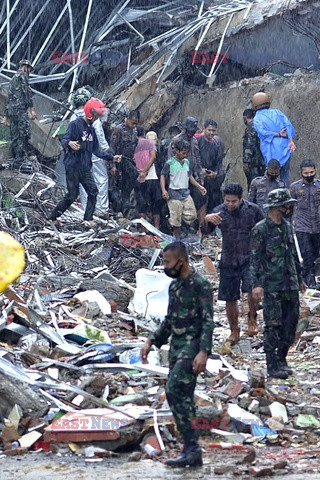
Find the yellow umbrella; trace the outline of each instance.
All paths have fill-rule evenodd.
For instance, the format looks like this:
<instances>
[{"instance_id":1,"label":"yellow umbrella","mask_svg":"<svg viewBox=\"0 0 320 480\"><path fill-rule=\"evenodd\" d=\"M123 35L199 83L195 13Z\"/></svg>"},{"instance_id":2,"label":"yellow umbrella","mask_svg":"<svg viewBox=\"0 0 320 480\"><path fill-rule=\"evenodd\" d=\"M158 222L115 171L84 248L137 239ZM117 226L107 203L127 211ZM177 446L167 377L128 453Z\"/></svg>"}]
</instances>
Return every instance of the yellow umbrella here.
<instances>
[{"instance_id":1,"label":"yellow umbrella","mask_svg":"<svg viewBox=\"0 0 320 480\"><path fill-rule=\"evenodd\" d=\"M23 246L19 243L9 234L5 232L0 232L0 292L3 292L21 273L24 269L25 265L25 255Z\"/></svg>"}]
</instances>

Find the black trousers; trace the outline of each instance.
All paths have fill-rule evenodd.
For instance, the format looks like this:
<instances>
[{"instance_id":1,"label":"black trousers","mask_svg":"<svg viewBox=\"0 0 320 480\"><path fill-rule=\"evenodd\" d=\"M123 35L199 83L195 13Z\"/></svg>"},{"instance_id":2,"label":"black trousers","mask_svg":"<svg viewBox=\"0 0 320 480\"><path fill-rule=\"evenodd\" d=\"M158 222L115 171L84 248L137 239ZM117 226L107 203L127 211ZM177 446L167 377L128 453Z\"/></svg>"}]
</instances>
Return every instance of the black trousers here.
<instances>
[{"instance_id":1,"label":"black trousers","mask_svg":"<svg viewBox=\"0 0 320 480\"><path fill-rule=\"evenodd\" d=\"M315 286L315 262L319 255L320 243L320 233L314 233L314 234L302 232L297 232L297 237L303 260L303 278L305 282L309 287L314 288Z\"/></svg>"},{"instance_id":2,"label":"black trousers","mask_svg":"<svg viewBox=\"0 0 320 480\"><path fill-rule=\"evenodd\" d=\"M116 165L117 171L115 175L109 177L109 197L113 210L117 213L121 211L122 213L127 212L130 207L130 197L131 193L135 186L138 175L137 169L133 163L128 158L123 156L121 162Z\"/></svg>"},{"instance_id":3,"label":"black trousers","mask_svg":"<svg viewBox=\"0 0 320 480\"><path fill-rule=\"evenodd\" d=\"M130 195L135 186L137 177L138 177L138 173L135 167L131 161L124 157L122 157L122 162L116 165L118 169L120 174L119 182L119 186L121 191L122 203L122 212L129 208L130 204Z\"/></svg>"},{"instance_id":4,"label":"black trousers","mask_svg":"<svg viewBox=\"0 0 320 480\"><path fill-rule=\"evenodd\" d=\"M92 174L91 169L80 167L66 167L66 172L67 194L58 204L50 215L50 220L55 220L64 213L77 198L79 194L79 185L81 184L84 188L88 197L84 216L84 220L92 220L98 193L98 189L96 185Z\"/></svg>"},{"instance_id":5,"label":"black trousers","mask_svg":"<svg viewBox=\"0 0 320 480\"><path fill-rule=\"evenodd\" d=\"M211 213L214 208L222 203L223 201L221 190L221 185L222 183L219 177L218 181L216 178L208 178L206 177L204 181L204 186L207 190L207 195L208 199L207 210L208 213Z\"/></svg>"}]
</instances>

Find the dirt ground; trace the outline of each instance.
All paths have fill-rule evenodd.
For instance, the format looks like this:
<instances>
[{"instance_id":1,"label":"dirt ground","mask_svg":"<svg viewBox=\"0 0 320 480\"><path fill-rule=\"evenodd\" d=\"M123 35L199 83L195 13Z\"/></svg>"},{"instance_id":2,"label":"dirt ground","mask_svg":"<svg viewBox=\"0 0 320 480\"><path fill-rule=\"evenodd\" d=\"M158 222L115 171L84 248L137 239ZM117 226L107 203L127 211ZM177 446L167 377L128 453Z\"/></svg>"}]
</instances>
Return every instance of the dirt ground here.
<instances>
[{"instance_id":1,"label":"dirt ground","mask_svg":"<svg viewBox=\"0 0 320 480\"><path fill-rule=\"evenodd\" d=\"M89 463L83 457L79 458L72 456L64 456L60 457L54 454L48 453L42 453L30 454L24 456L0 458L0 476L1 480L46 480L50 479L55 480L153 480L157 479L174 480L191 480L202 479L207 480L218 479L225 480L233 478L240 478L229 475L214 475L214 470L209 457L204 457L204 467L197 469L170 469L158 461L148 460L142 460L138 462L126 462L126 458L122 455L121 458L102 459L99 463ZM317 480L317 474L294 473L285 476L276 474L271 477L263 477L264 480L275 480L284 478L287 480ZM241 479L250 479L254 477L245 475Z\"/></svg>"}]
</instances>

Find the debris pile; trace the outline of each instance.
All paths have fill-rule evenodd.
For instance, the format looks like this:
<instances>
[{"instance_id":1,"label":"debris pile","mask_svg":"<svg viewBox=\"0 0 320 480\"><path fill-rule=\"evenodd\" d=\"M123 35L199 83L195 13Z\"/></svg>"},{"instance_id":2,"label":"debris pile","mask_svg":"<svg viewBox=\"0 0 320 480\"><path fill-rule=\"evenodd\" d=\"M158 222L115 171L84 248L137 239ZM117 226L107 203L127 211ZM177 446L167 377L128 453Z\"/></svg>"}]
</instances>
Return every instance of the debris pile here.
<instances>
[{"instance_id":1,"label":"debris pile","mask_svg":"<svg viewBox=\"0 0 320 480\"><path fill-rule=\"evenodd\" d=\"M106 457L121 455L123 450L130 452L129 461L152 459L162 462L179 451L179 438L165 395L165 384L168 371L168 346L151 351L148 365L140 364L139 351L149 332L154 331L166 312L170 279L163 274L161 247L172 238L160 232L144 219L131 221L113 218L101 220L98 227L89 229L80 223L81 211L76 205L62 219L59 229L46 223L39 212L37 199L41 198L44 208L49 208L55 194L49 181L44 175L35 173L26 184L26 177L19 175L24 185L3 193L12 199L12 205L1 211L2 228L10 232L25 248L27 266L20 279L0 297L0 398L2 451L7 455L20 455L30 451L52 456L67 449L70 455L83 455L87 461L103 462ZM285 381L265 379L265 363L261 334L251 339L243 336L238 344L232 348L225 342L228 332L224 304L215 300L215 324L213 352L207 364L207 371L199 376L195 394L197 410L192 427L199 430L206 463L212 466L215 475L231 472L238 475L266 476L272 473L283 474L293 471L320 472L319 376L320 298L317 290L308 290L301 300L302 306L296 341L288 357L295 374ZM210 280L217 296L218 277L216 268L221 246L220 237L209 237L200 242L189 238L191 263ZM243 324L248 311L244 298L241 303ZM155 235L158 241L152 246L149 240ZM141 238L148 238L144 247ZM262 311L258 321L262 325Z\"/></svg>"}]
</instances>

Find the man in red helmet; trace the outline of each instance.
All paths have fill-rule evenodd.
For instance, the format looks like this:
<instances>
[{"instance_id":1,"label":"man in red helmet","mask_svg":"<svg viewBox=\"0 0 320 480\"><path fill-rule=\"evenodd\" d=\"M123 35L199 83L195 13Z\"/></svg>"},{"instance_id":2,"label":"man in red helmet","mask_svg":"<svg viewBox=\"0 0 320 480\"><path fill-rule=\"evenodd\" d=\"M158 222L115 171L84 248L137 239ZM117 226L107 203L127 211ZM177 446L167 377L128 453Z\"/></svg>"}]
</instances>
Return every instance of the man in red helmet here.
<instances>
[{"instance_id":1,"label":"man in red helmet","mask_svg":"<svg viewBox=\"0 0 320 480\"><path fill-rule=\"evenodd\" d=\"M99 146L95 131L92 125L95 120L104 115L106 111L106 106L98 99L93 97L84 105L84 117L79 117L75 120L69 123L67 131L62 140L66 153L64 163L66 171L67 193L65 197L60 201L50 215L49 220L55 221L58 217L62 215L77 198L79 194L79 184L83 186L88 196L84 217L84 221L93 224L93 215L95 208L98 191L91 171L92 167L92 154L112 162L115 158L112 150L104 151Z\"/></svg>"}]
</instances>

